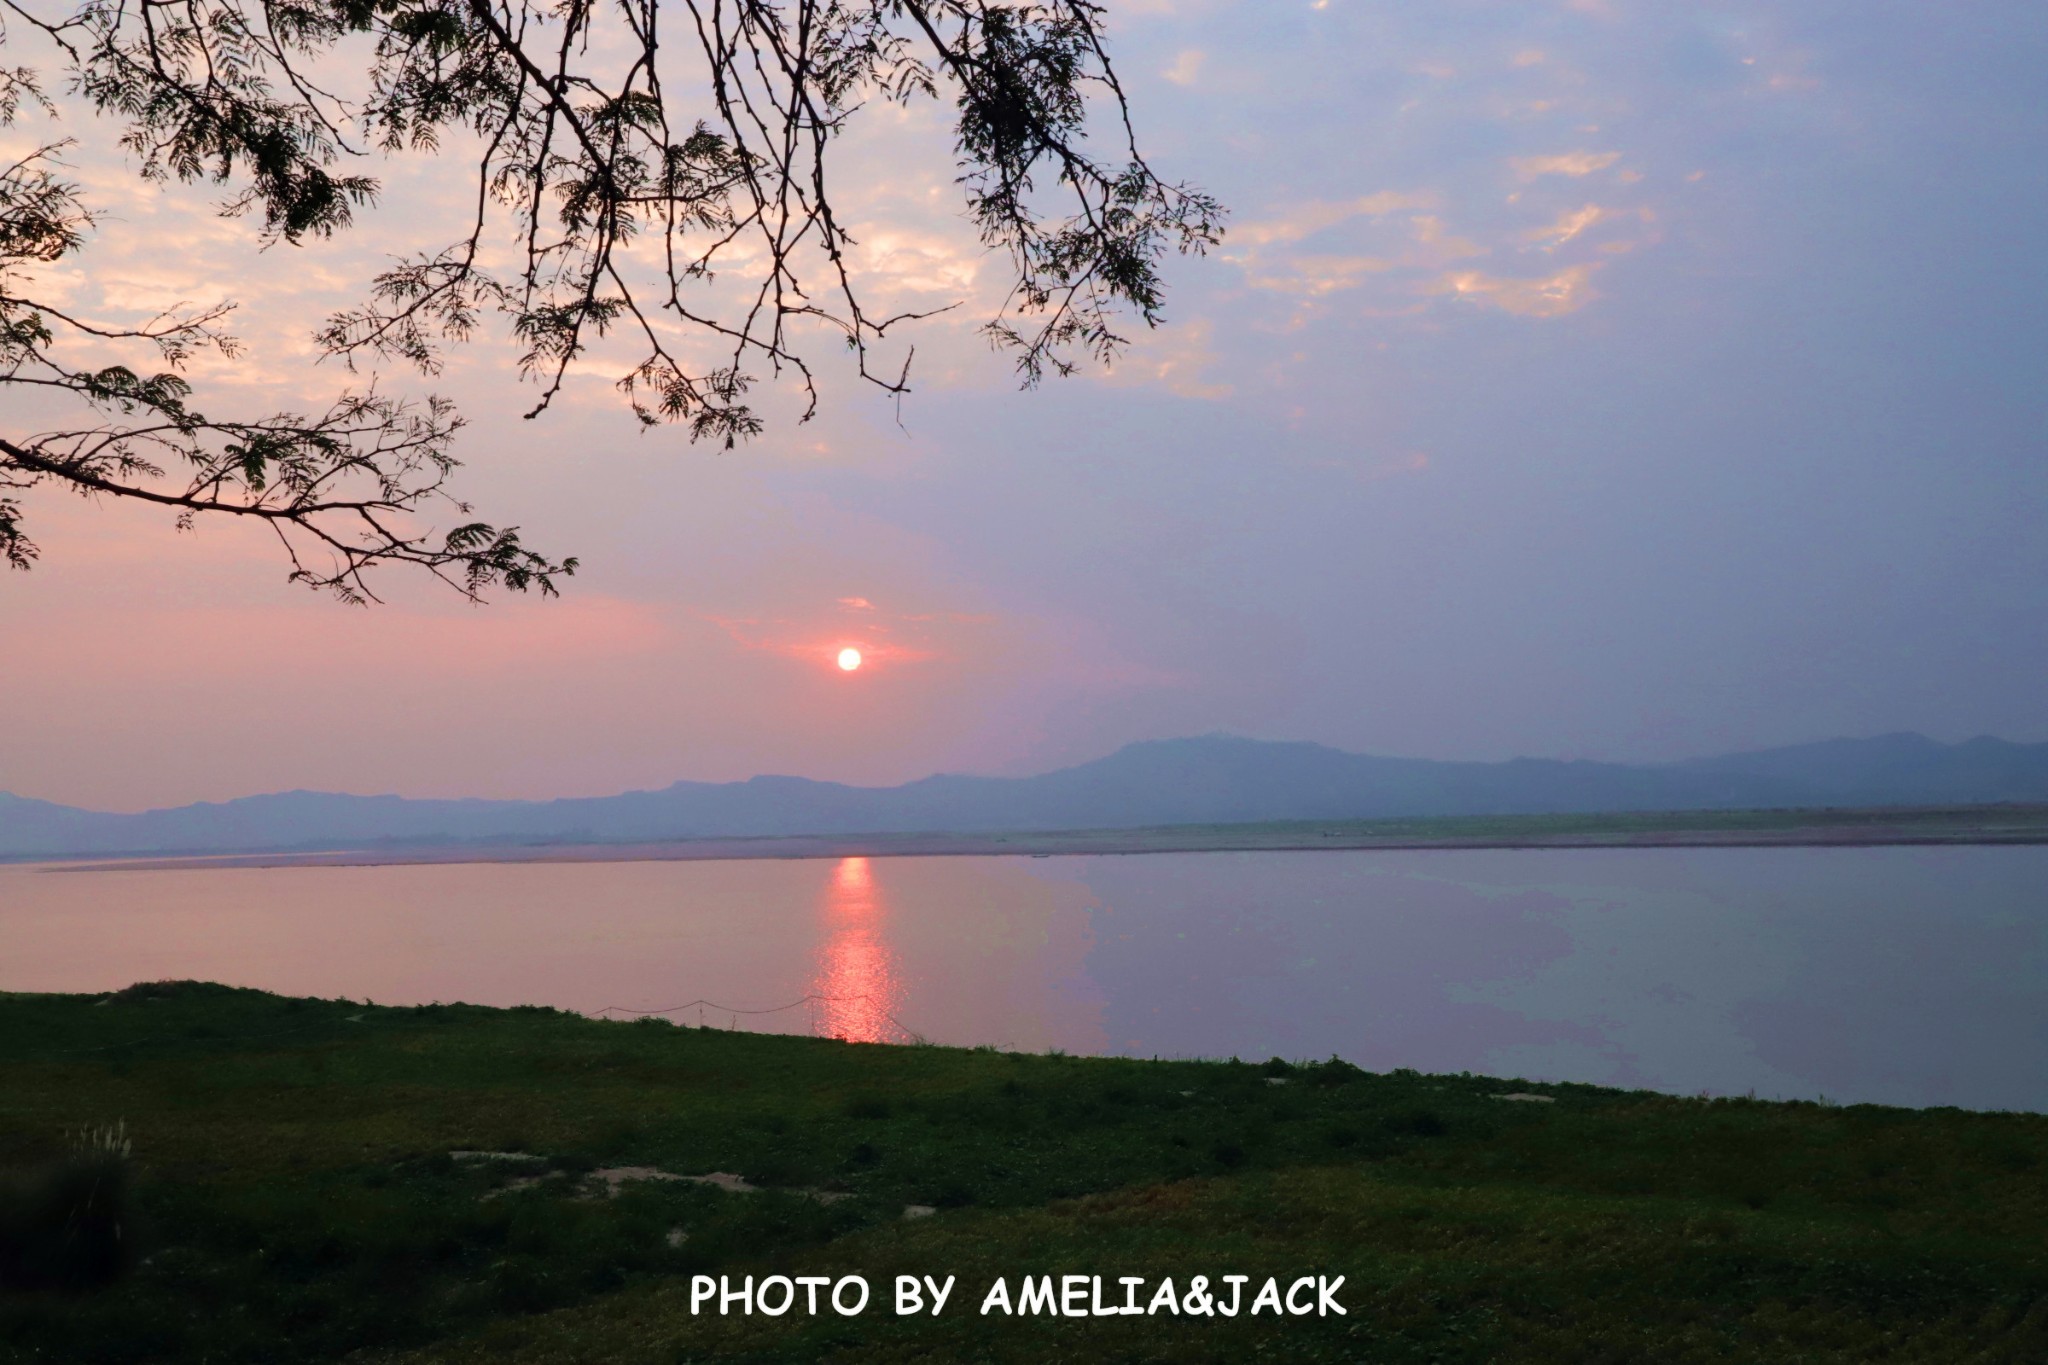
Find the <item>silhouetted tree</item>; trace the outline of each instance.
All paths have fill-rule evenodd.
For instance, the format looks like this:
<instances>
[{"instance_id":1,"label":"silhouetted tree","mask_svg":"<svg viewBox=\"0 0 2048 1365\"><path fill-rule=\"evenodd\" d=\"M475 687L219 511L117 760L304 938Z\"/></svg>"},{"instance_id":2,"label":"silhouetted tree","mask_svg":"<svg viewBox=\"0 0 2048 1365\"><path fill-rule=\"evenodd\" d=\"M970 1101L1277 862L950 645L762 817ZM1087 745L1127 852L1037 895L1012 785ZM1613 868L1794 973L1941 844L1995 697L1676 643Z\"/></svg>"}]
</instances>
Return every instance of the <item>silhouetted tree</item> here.
<instances>
[{"instance_id":1,"label":"silhouetted tree","mask_svg":"<svg viewBox=\"0 0 2048 1365\"><path fill-rule=\"evenodd\" d=\"M762 429L748 392L761 376L789 378L812 415L818 395L803 333L821 331L845 348L857 375L891 394L908 390L909 361L883 366L875 343L915 315L873 316L863 306L832 172L834 139L869 101L951 100L960 189L982 243L1008 255L1014 285L985 332L1014 355L1024 383L1115 353L1119 316L1160 321L1160 259L1216 242L1221 210L1207 194L1157 177L1136 147L1125 96L1103 46L1104 9L1086 0L613 0L91 0L63 14L26 0L0 0L0 46L31 64L0 69L0 126L59 116L46 82L59 70L80 116L110 121L145 178L225 185L228 211L261 222L251 244L294 243L343 231L380 188L362 169L375 151L459 157L475 195L446 248L395 264L316 332L319 346L354 369L392 360L428 374L495 314L519 341L537 415L558 395L572 362L610 333L633 344L616 384L641 419L729 445ZM231 418L201 407L181 370L202 349L235 354L222 305L121 328L70 314L38 293L39 270L79 251L95 219L54 138L16 154L0 173L0 382L12 396L0 424L0 494L43 485L167 505L187 524L200 515L259 518L278 532L297 580L359 602L371 598L366 571L393 562L421 565L473 597L494 584L549 593L576 565L528 550L514 529L472 521L432 534L420 514L448 494L458 416L444 400L390 397L370 378L322 411ZM19 499L0 496L0 554L19 569L35 558ZM76 363L66 357L125 345L140 354L133 364ZM61 413L53 429L30 431L25 411Z\"/></svg>"}]
</instances>

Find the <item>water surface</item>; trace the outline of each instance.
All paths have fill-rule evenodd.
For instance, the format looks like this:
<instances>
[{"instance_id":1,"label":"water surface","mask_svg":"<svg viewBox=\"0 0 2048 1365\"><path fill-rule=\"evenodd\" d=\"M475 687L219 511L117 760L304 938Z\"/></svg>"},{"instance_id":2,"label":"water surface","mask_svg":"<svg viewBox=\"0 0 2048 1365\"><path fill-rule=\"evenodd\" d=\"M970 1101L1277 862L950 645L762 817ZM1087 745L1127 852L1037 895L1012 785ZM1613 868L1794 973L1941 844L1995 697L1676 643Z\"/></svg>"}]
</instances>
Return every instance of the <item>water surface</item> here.
<instances>
[{"instance_id":1,"label":"water surface","mask_svg":"<svg viewBox=\"0 0 2048 1365\"><path fill-rule=\"evenodd\" d=\"M1144 1056L1343 1057L1376 1071L1400 1067L1713 1093L2048 1110L2048 848L2024 848L1641 849L1177 854L1126 857L934 858L71 871L0 867L0 990L95 991L160 977L189 977L330 997L668 1011L681 1024Z\"/></svg>"}]
</instances>

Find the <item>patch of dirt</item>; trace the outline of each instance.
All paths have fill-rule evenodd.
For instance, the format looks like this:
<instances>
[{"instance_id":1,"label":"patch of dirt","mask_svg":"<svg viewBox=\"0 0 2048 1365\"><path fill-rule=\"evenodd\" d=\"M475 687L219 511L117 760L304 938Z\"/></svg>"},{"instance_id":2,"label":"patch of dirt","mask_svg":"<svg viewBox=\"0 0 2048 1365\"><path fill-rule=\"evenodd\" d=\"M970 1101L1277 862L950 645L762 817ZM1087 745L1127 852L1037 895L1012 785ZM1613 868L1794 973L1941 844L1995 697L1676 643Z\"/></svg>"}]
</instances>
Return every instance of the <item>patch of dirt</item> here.
<instances>
[{"instance_id":1,"label":"patch of dirt","mask_svg":"<svg viewBox=\"0 0 2048 1365\"><path fill-rule=\"evenodd\" d=\"M625 1184L636 1182L679 1182L709 1185L732 1194L757 1194L763 1190L737 1173L717 1171L699 1175L684 1175L649 1166L616 1166L593 1169L581 1182L589 1197L595 1197L599 1185L607 1198L616 1198ZM449 1156L458 1161L489 1162L543 1163L546 1159L529 1153L481 1150L455 1150ZM548 1179L547 1173L516 1177L486 1194L486 1198L536 1186ZM808 1188L789 1191L826 1205L855 1197L849 1192Z\"/></svg>"}]
</instances>

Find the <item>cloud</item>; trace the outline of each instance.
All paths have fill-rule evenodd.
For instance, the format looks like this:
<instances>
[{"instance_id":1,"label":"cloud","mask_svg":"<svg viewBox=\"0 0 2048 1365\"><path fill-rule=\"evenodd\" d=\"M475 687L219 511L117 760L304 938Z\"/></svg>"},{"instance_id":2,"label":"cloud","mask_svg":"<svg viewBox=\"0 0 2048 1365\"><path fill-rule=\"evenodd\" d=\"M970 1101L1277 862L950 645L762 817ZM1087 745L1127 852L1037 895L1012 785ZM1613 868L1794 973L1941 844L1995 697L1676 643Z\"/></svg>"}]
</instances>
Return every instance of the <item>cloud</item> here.
<instances>
[{"instance_id":1,"label":"cloud","mask_svg":"<svg viewBox=\"0 0 2048 1365\"><path fill-rule=\"evenodd\" d=\"M1110 382L1132 382L1155 383L1182 397L1209 400L1222 400L1234 394L1233 384L1212 382L1203 377L1218 361L1213 345L1214 326L1207 318L1179 321L1173 328L1147 334L1119 357L1109 375Z\"/></svg>"},{"instance_id":2,"label":"cloud","mask_svg":"<svg viewBox=\"0 0 2048 1365\"><path fill-rule=\"evenodd\" d=\"M1621 152L1576 151L1562 154L1511 158L1510 163L1520 180L1528 181L1549 175L1582 177L1607 168L1620 159Z\"/></svg>"},{"instance_id":3,"label":"cloud","mask_svg":"<svg viewBox=\"0 0 2048 1365\"><path fill-rule=\"evenodd\" d=\"M1255 246L1297 241L1357 217L1375 218L1406 210L1433 208L1438 199L1433 193L1393 191L1389 190L1340 201L1311 200L1289 207L1273 218L1245 222L1231 227L1228 240L1233 246L1244 244Z\"/></svg>"},{"instance_id":4,"label":"cloud","mask_svg":"<svg viewBox=\"0 0 2048 1365\"><path fill-rule=\"evenodd\" d=\"M1165 79L1174 84L1185 87L1193 86L1198 80L1207 55L1199 49L1187 49L1179 52L1171 65L1162 73Z\"/></svg>"},{"instance_id":5,"label":"cloud","mask_svg":"<svg viewBox=\"0 0 2048 1365\"><path fill-rule=\"evenodd\" d=\"M1246 281L1255 289L1317 297L1355 287L1371 275L1392 271L1401 264L1398 259L1360 255L1305 254L1289 256L1269 269L1247 268Z\"/></svg>"},{"instance_id":6,"label":"cloud","mask_svg":"<svg viewBox=\"0 0 2048 1365\"><path fill-rule=\"evenodd\" d=\"M1395 214L1436 207L1438 196L1430 192L1384 191L1346 201L1312 201L1292 206L1275 217L1250 223L1233 231L1225 257L1241 267L1251 288L1311 300L1360 286L1370 277L1401 271L1438 269L1452 261L1486 254L1486 247L1448 231L1442 219L1434 213L1410 213L1402 225L1407 230L1379 251L1339 250L1304 252L1288 250L1292 244L1360 218L1389 236L1385 221Z\"/></svg>"},{"instance_id":7,"label":"cloud","mask_svg":"<svg viewBox=\"0 0 2048 1365\"><path fill-rule=\"evenodd\" d=\"M1542 278L1526 279L1492 276L1476 270L1449 272L1430 282L1424 292L1445 295L1495 307L1512 315L1541 318L1557 317L1576 311L1597 296L1589 283L1598 263L1573 265Z\"/></svg>"},{"instance_id":8,"label":"cloud","mask_svg":"<svg viewBox=\"0 0 2048 1365\"><path fill-rule=\"evenodd\" d=\"M1479 268L1486 259L1521 254L1535 247L1550 253L1585 239L1598 226L1632 217L1651 223L1655 215L1647 208L1626 209L1592 203L1559 210L1554 221L1534 228L1491 225L1482 233L1460 231L1440 212L1408 213L1400 224L1402 235L1378 250L1301 252L1288 249L1297 241L1354 219L1369 219L1383 235L1391 225L1384 222L1400 209L1438 203L1435 192L1387 192L1350 201L1305 203L1252 225L1251 248L1230 254L1253 289L1292 296L1297 304L1283 328L1303 326L1333 296L1379 281L1377 298L1361 310L1369 316L1402 316L1428 308L1427 299L1463 300L1521 317L1548 318L1573 313L1599 297L1591 282L1600 262L1575 263L1536 277ZM1618 154L1586 153L1538 160L1575 166L1610 163ZM1625 252L1641 242L1612 239L1595 248L1607 256Z\"/></svg>"},{"instance_id":9,"label":"cloud","mask_svg":"<svg viewBox=\"0 0 2048 1365\"><path fill-rule=\"evenodd\" d=\"M1486 249L1467 237L1452 234L1441 219L1432 215L1419 215L1410 220L1413 240L1428 260L1456 259L1486 254Z\"/></svg>"},{"instance_id":10,"label":"cloud","mask_svg":"<svg viewBox=\"0 0 2048 1365\"><path fill-rule=\"evenodd\" d=\"M1788 70L1771 73L1768 77L1765 85L1774 92L1812 91L1821 88L1821 83L1818 78L1799 70Z\"/></svg>"},{"instance_id":11,"label":"cloud","mask_svg":"<svg viewBox=\"0 0 2048 1365\"><path fill-rule=\"evenodd\" d=\"M965 298L974 292L981 267L989 254L980 245L958 233L929 232L898 225L868 229L853 252L857 276L865 288L880 287L923 294Z\"/></svg>"},{"instance_id":12,"label":"cloud","mask_svg":"<svg viewBox=\"0 0 2048 1365\"><path fill-rule=\"evenodd\" d=\"M1565 212L1552 224L1526 233L1529 240L1543 244L1548 251L1570 242L1598 223L1610 216L1609 212L1596 204L1588 203L1579 209Z\"/></svg>"}]
</instances>

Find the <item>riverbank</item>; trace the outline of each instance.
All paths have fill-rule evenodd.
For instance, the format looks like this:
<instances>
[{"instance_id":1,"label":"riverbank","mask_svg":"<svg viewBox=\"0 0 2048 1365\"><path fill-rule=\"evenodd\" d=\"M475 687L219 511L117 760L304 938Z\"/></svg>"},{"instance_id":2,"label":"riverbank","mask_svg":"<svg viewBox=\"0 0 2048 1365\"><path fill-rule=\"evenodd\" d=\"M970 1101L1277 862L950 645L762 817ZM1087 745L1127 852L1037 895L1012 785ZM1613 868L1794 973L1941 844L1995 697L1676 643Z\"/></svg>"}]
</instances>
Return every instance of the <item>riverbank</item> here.
<instances>
[{"instance_id":1,"label":"riverbank","mask_svg":"<svg viewBox=\"0 0 2048 1365\"><path fill-rule=\"evenodd\" d=\"M2005 806L1716 811L1494 816L1173 826L1127 829L710 838L637 843L431 844L382 845L369 848L52 861L57 870L157 870L184 867L364 866L498 862L666 861L934 856L1140 855L1149 853L1647 847L1855 847L1931 845L2027 845L2048 843L2048 806Z\"/></svg>"},{"instance_id":2,"label":"riverbank","mask_svg":"<svg viewBox=\"0 0 2048 1365\"><path fill-rule=\"evenodd\" d=\"M1676 1097L1467 1075L1369 1074L1340 1063L1153 1062L891 1046L599 1021L543 1009L387 1008L187 984L92 996L0 995L0 1168L60 1160L81 1128L126 1123L141 1263L110 1290L0 1294L0 1358L79 1361L633 1362L989 1359L1501 1361L2048 1358L2048 1300L2039 1233L2048 1214L2048 1117ZM1196 1277L1248 1276L1247 1289L1343 1276L1339 1314L982 1315L994 1280L1102 1276L1111 1304L1133 1276L1149 1298L1170 1278L1183 1305ZM875 1297L858 1315L691 1312L697 1277L864 1277ZM896 1315L895 1276L956 1280L944 1312Z\"/></svg>"}]
</instances>

